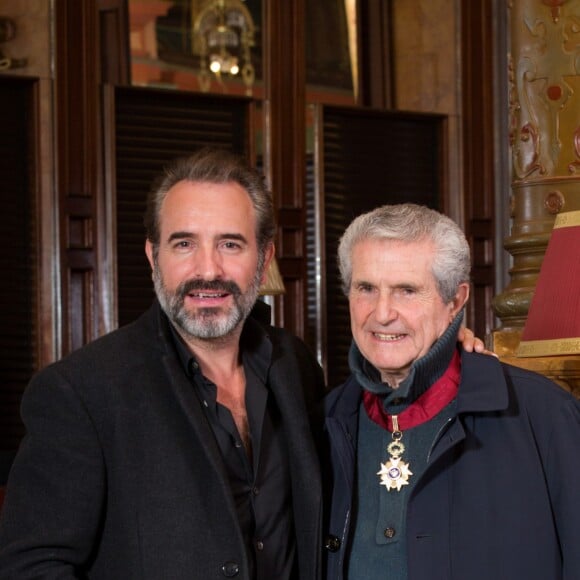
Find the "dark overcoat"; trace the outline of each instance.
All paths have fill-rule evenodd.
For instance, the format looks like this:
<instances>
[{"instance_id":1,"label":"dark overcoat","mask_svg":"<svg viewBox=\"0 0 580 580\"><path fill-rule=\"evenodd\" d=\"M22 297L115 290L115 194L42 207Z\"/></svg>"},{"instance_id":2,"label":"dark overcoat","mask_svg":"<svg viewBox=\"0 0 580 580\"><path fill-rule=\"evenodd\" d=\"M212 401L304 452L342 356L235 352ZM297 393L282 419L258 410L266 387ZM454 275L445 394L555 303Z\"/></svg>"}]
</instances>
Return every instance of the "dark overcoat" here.
<instances>
[{"instance_id":1,"label":"dark overcoat","mask_svg":"<svg viewBox=\"0 0 580 580\"><path fill-rule=\"evenodd\" d=\"M248 580L248 564L235 506L220 451L198 400L171 343L169 322L156 304L137 321L98 340L41 371L30 383L22 402L22 414L27 433L12 468L0 526L0 579L48 579L83 578L110 580L209 580L230 577ZM308 421L308 409L323 390L322 371L303 343L282 330L266 326L273 348L267 383L280 411L288 448L300 579L316 580L320 562L321 492L319 469Z\"/></svg>"},{"instance_id":2,"label":"dark overcoat","mask_svg":"<svg viewBox=\"0 0 580 580\"><path fill-rule=\"evenodd\" d=\"M408 580L578 580L580 574L580 402L543 376L503 364L493 357L463 352L461 381L457 399L457 414L434 445L426 470L410 494L406 522ZM322 454L330 462L322 473L329 490L325 532L327 580L344 579L349 541L352 530L352 500L354 491L358 418L362 389L352 377L342 386L331 392L325 401L326 421L326 444Z\"/></svg>"}]
</instances>

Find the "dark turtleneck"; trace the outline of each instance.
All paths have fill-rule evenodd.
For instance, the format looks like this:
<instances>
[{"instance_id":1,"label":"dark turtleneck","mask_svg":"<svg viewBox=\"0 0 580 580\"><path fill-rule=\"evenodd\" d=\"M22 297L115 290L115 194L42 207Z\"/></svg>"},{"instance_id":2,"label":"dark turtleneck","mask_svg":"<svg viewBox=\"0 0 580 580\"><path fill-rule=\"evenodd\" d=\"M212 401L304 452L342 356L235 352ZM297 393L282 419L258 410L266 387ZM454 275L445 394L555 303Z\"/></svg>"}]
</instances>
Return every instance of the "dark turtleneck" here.
<instances>
[{"instance_id":1,"label":"dark turtleneck","mask_svg":"<svg viewBox=\"0 0 580 580\"><path fill-rule=\"evenodd\" d=\"M460 312L451 323L444 333L433 345L426 355L416 360L411 366L409 374L396 389L381 381L379 371L364 358L355 342L352 342L349 354L349 366L361 387L375 394L384 396L384 404L387 409L394 400L401 401L399 412L414 401L442 376L448 367L456 347L457 337L463 318L463 312Z\"/></svg>"}]
</instances>

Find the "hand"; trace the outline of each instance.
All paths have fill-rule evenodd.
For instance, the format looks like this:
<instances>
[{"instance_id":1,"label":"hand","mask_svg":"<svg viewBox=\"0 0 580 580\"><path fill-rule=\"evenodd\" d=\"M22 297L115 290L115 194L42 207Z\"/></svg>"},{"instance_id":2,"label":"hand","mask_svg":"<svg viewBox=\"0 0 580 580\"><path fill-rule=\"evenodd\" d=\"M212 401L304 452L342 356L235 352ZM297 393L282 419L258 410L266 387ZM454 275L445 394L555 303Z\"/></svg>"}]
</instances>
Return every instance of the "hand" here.
<instances>
[{"instance_id":1,"label":"hand","mask_svg":"<svg viewBox=\"0 0 580 580\"><path fill-rule=\"evenodd\" d=\"M475 352L488 355L497 356L497 354L492 351L486 349L483 341L475 336L472 330L465 327L461 327L458 334L458 341L462 344L462 348L468 352Z\"/></svg>"}]
</instances>

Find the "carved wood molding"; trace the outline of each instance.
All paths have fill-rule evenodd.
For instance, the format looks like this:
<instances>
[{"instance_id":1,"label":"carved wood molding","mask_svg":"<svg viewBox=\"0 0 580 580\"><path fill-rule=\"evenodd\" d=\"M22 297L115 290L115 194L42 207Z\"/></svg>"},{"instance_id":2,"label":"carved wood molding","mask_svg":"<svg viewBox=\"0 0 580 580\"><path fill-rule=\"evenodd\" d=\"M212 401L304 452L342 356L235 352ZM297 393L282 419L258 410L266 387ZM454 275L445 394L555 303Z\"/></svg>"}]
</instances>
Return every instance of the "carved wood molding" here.
<instances>
[{"instance_id":1,"label":"carved wood molding","mask_svg":"<svg viewBox=\"0 0 580 580\"><path fill-rule=\"evenodd\" d=\"M491 303L495 288L495 273L494 264L495 248L494 231L495 185L494 179L495 167L494 151L495 147L493 79L494 75L494 46L492 1L486 0L474 0L462 4L462 43L461 47L462 61L463 93L462 103L463 113L464 188L465 228L472 254L472 294L467 306L467 324L480 338L490 333L495 325Z\"/></svg>"},{"instance_id":2,"label":"carved wood molding","mask_svg":"<svg viewBox=\"0 0 580 580\"><path fill-rule=\"evenodd\" d=\"M110 233L110 226L105 215L108 202L105 198L104 183L105 177L103 153L102 82L123 83L128 81L127 5L121 0L88 0L81 2L57 0L55 4L56 48L56 104L57 148L56 153L60 267L62 355L79 347L111 329L110 286L108 282L111 275L111 256L107 256L104 242Z\"/></svg>"},{"instance_id":3,"label":"carved wood molding","mask_svg":"<svg viewBox=\"0 0 580 580\"><path fill-rule=\"evenodd\" d=\"M265 106L265 171L274 194L274 202L278 215L278 230L277 245L278 263L286 288L286 294L277 300L275 307L275 322L303 338L305 331L306 301L306 244L304 234L306 220L305 209L305 142L306 138L304 21L305 15L305 0L265 0L265 28L267 36L265 40L266 101Z\"/></svg>"},{"instance_id":4,"label":"carved wood molding","mask_svg":"<svg viewBox=\"0 0 580 580\"><path fill-rule=\"evenodd\" d=\"M59 129L57 133L57 185L59 206L60 239L63 355L98 336L98 284L99 280L97 246L97 197L100 185L99 69L97 8L94 1L74 2L60 0L55 3L56 41L56 124Z\"/></svg>"}]
</instances>

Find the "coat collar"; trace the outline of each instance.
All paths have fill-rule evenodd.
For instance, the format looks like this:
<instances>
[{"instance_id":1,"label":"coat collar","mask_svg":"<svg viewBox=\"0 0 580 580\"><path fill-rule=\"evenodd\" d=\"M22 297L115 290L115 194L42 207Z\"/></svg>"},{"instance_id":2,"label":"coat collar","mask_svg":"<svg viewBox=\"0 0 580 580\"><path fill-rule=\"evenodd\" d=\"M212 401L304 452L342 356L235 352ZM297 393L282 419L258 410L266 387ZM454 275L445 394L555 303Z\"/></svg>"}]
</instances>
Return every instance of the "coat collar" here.
<instances>
[{"instance_id":1,"label":"coat collar","mask_svg":"<svg viewBox=\"0 0 580 580\"><path fill-rule=\"evenodd\" d=\"M470 353L462 351L461 355L461 379L457 401L457 414L470 413L500 411L507 409L509 402L508 390L503 367L497 358L493 356Z\"/></svg>"},{"instance_id":2,"label":"coat collar","mask_svg":"<svg viewBox=\"0 0 580 580\"><path fill-rule=\"evenodd\" d=\"M493 356L470 353L461 350L461 378L457 400L457 414L499 411L505 410L509 403L508 391L502 365L497 358ZM325 413L327 417L331 417L348 423L356 418L361 400L361 387L352 375L344 384L329 394L325 401Z\"/></svg>"}]
</instances>

